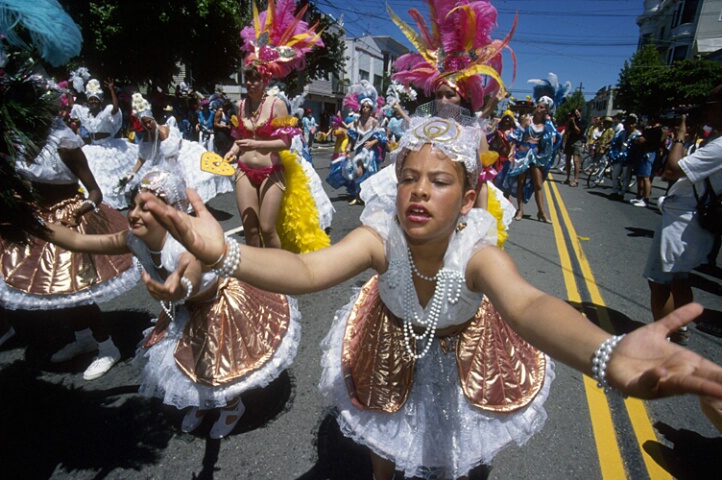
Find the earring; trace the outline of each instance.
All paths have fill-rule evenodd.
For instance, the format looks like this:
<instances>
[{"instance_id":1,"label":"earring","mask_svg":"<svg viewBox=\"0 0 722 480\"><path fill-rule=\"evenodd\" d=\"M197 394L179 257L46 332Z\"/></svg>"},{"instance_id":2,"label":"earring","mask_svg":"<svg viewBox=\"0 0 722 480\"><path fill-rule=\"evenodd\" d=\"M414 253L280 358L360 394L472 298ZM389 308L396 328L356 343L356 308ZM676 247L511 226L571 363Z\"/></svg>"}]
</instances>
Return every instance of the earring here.
<instances>
[{"instance_id":1,"label":"earring","mask_svg":"<svg viewBox=\"0 0 722 480\"><path fill-rule=\"evenodd\" d=\"M456 231L457 233L462 231L466 228L467 224L465 221L461 221L457 224Z\"/></svg>"},{"instance_id":2,"label":"earring","mask_svg":"<svg viewBox=\"0 0 722 480\"><path fill-rule=\"evenodd\" d=\"M400 225L400 223L399 219L397 215L394 215L394 219L396 224L399 225Z\"/></svg>"}]
</instances>

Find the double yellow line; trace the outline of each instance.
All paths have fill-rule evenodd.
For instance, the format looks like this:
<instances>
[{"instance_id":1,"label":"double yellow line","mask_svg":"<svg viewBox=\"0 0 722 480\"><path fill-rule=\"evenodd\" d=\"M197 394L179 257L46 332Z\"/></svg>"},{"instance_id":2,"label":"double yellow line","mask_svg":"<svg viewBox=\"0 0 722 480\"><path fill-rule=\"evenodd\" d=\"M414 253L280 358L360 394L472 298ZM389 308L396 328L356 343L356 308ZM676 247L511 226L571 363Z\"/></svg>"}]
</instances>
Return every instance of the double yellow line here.
<instances>
[{"instance_id":1,"label":"double yellow line","mask_svg":"<svg viewBox=\"0 0 722 480\"><path fill-rule=\"evenodd\" d=\"M549 181L544 184L545 197L548 204L568 298L572 303L583 304L564 232L566 230L579 270L589 296L584 301L591 302L596 308L600 327L612 334L613 330L605 304L566 208L555 182ZM628 476L617 438L611 410L606 396L590 377L584 376L584 383L602 475L603 479L626 479ZM651 480L663 480L672 478L663 462L663 457L658 448L659 444L643 401L635 399L626 399L624 403L635 434L646 469Z\"/></svg>"}]
</instances>

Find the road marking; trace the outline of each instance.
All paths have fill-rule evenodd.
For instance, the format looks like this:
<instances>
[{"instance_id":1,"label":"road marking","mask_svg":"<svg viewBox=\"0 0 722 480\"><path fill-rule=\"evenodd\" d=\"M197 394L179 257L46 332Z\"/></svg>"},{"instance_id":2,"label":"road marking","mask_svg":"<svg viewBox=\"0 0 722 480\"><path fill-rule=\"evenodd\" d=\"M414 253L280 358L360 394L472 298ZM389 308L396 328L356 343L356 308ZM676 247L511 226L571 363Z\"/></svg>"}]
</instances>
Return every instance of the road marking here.
<instances>
[{"instance_id":1,"label":"road marking","mask_svg":"<svg viewBox=\"0 0 722 480\"><path fill-rule=\"evenodd\" d=\"M567 262L561 261L563 269L570 268L570 272L564 276L566 282L568 277L574 280L569 258L561 227L556 221L557 217L552 198L552 191L570 238L578 240L571 242L583 276L592 304L602 308L598 309L600 326L609 332L613 332L607 309L591 270L590 265L584 253L580 242L582 238L577 235L555 182L545 182L545 193L554 225L555 237L560 256L567 256ZM638 399L626 399L624 403L632 425L650 480L663 480L672 479L663 456L659 450L659 441L656 436L644 402ZM597 426L593 417L592 422L604 478L618 479L627 477L624 473L620 476L619 472L606 472L600 447L607 447L613 438L615 453L620 454L612 421L611 425L612 429L609 433L606 417L611 421L609 406L605 396L596 386L593 380L585 376L585 388L590 406L590 410L603 417L603 423ZM573 299L570 294L570 300L578 302L579 294L576 290ZM600 405L595 397L604 397L604 402ZM571 285L576 289L576 283L567 283L567 290ZM597 428L601 429L597 436Z\"/></svg>"},{"instance_id":2,"label":"road marking","mask_svg":"<svg viewBox=\"0 0 722 480\"><path fill-rule=\"evenodd\" d=\"M616 436L610 408L605 394L598 388L593 380L584 374L584 384L590 416L602 477L609 479L619 479L626 478L626 473L620 449ZM575 303L581 304L581 298L574 274L569 252L566 245L559 217L554 206L550 190L547 186L551 183L546 181L544 189L550 213L563 276L569 300ZM560 210L564 210L560 202Z\"/></svg>"},{"instance_id":3,"label":"road marking","mask_svg":"<svg viewBox=\"0 0 722 480\"><path fill-rule=\"evenodd\" d=\"M240 227L234 228L224 232L225 235L228 236L232 235L236 233L243 232L243 226L241 225Z\"/></svg>"}]
</instances>

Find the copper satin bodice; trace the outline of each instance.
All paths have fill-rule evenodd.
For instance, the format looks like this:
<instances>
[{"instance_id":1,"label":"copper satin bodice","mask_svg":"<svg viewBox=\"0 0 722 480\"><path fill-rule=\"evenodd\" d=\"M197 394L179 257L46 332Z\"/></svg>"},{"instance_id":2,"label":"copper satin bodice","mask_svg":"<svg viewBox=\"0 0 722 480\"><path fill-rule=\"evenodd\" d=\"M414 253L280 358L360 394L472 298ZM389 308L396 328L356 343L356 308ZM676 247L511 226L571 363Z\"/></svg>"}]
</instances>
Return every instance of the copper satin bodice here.
<instances>
[{"instance_id":1,"label":"copper satin bodice","mask_svg":"<svg viewBox=\"0 0 722 480\"><path fill-rule=\"evenodd\" d=\"M543 387L546 369L546 356L520 338L503 320L485 296L475 316L466 323L455 336L440 338L443 348L455 351L462 390L470 403L480 409L496 413L511 413L526 407ZM403 406L412 388L415 360L407 353L404 343L402 320L395 316L384 306L379 295L377 276L373 276L364 286L357 297L348 320L343 341L342 368L347 388L353 404L359 408L393 413Z\"/></svg>"},{"instance_id":2,"label":"copper satin bodice","mask_svg":"<svg viewBox=\"0 0 722 480\"><path fill-rule=\"evenodd\" d=\"M210 386L219 386L247 375L263 366L277 351L288 329L291 315L287 296L261 290L232 278L224 278L219 281L217 296L209 302L186 302L190 315L174 353L177 367L195 382ZM143 343L144 348L150 347L162 338L170 321L164 311L160 316L156 326Z\"/></svg>"}]
</instances>

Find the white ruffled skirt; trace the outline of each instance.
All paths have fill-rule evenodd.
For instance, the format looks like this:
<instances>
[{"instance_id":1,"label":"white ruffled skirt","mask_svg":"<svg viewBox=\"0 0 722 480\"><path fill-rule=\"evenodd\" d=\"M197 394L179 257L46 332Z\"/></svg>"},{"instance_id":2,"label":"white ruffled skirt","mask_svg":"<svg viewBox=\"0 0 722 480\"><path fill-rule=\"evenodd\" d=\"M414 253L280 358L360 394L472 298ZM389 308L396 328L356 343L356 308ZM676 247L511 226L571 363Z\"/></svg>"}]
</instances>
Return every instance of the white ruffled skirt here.
<instances>
[{"instance_id":1,"label":"white ruffled skirt","mask_svg":"<svg viewBox=\"0 0 722 480\"><path fill-rule=\"evenodd\" d=\"M322 363L323 371L319 386L326 404L337 411L337 420L344 435L369 448L378 455L395 463L397 469L407 476L431 479L461 477L480 464L489 464L496 454L511 443L522 445L543 427L547 416L543 406L547 398L554 375L552 361L548 361L545 382L540 392L529 406L517 412L505 415L486 412L470 405L461 388L455 354L443 352L437 339L424 358L417 360L412 389L406 402L396 413L390 413L361 410L351 403L341 368L342 344L347 319L355 300L353 300L337 312L332 328L322 343Z\"/></svg>"},{"instance_id":2,"label":"white ruffled skirt","mask_svg":"<svg viewBox=\"0 0 722 480\"><path fill-rule=\"evenodd\" d=\"M218 386L210 386L195 382L178 368L174 354L177 345L182 336L186 323L189 319L189 310L184 306L177 307L174 319L170 324L163 338L150 348L137 350L135 361L143 365L143 370L141 376L140 393L146 396L159 398L166 404L181 409L191 406L208 409L225 407L230 402L244 392L256 388L262 388L268 385L293 363L301 337L300 314L296 300L287 296L291 315L287 331L272 358L256 370L237 380ZM143 333L145 337L154 329L150 328Z\"/></svg>"},{"instance_id":3,"label":"white ruffled skirt","mask_svg":"<svg viewBox=\"0 0 722 480\"><path fill-rule=\"evenodd\" d=\"M119 180L132 169L138 158L138 146L120 138L102 139L100 143L82 146L82 149L87 159L89 167L103 194L103 202L117 209L123 209L129 205L125 193L117 190Z\"/></svg>"}]
</instances>

